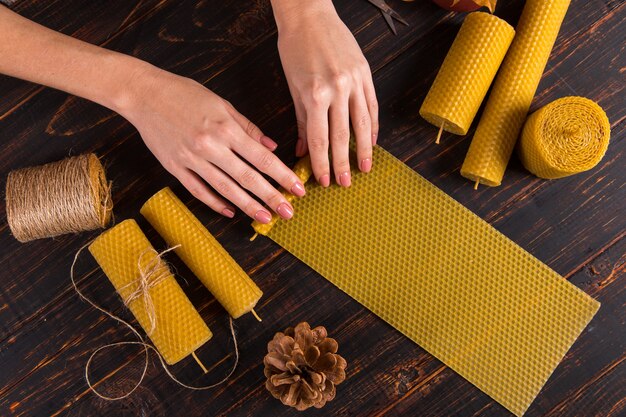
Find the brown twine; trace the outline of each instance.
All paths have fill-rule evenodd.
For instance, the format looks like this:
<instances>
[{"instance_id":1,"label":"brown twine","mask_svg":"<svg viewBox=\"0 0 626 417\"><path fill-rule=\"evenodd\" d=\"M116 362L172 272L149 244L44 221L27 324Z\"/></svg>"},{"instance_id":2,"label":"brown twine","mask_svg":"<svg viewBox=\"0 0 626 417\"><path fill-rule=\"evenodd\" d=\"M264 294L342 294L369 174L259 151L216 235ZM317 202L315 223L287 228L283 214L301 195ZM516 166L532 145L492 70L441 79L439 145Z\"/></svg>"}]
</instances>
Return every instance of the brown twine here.
<instances>
[{"instance_id":1,"label":"brown twine","mask_svg":"<svg viewBox=\"0 0 626 417\"><path fill-rule=\"evenodd\" d=\"M101 399L112 401L124 399L130 396L142 383L147 373L149 361L149 350L154 351L158 358L164 371L172 381L178 385L191 390L201 391L214 388L226 382L232 376L239 362L239 351L232 317L229 317L229 324L235 352L235 360L233 366L227 375L221 380L213 384L202 386L191 386L182 382L172 374L160 352L152 345L148 343L134 326L95 303L79 290L75 280L74 271L75 265L80 253L93 242L89 242L78 250L71 265L70 276L73 287L76 292L83 300L102 313L125 326L137 337L138 341L125 341L107 344L96 349L89 357L85 366L85 378L90 390ZM101 351L112 348L126 345L138 345L144 347L145 361L141 375L133 388L124 394L116 397L111 397L101 393L96 389L89 376L91 363L96 355ZM147 297L150 303L145 306L152 305L151 296L145 294L153 287L163 280L162 276L167 275L161 272L162 268L157 266L150 266L151 263L143 269L140 264L140 277L132 283L138 284L138 289L123 300L126 305L139 297ZM154 259L156 263L161 263L161 256L165 253L176 249L179 245L158 253ZM154 307L152 307L151 332L156 324L154 317ZM140 254L140 259L146 252ZM152 278L156 273L158 278ZM151 310L147 310L149 317ZM165 263L165 268L169 269Z\"/></svg>"},{"instance_id":2,"label":"brown twine","mask_svg":"<svg viewBox=\"0 0 626 417\"><path fill-rule=\"evenodd\" d=\"M112 214L111 183L107 182L103 166L95 154L84 154L48 164L16 170L9 173L6 186L6 205L8 223L15 238L21 242L26 242L37 239L103 228L109 223Z\"/></svg>"}]
</instances>

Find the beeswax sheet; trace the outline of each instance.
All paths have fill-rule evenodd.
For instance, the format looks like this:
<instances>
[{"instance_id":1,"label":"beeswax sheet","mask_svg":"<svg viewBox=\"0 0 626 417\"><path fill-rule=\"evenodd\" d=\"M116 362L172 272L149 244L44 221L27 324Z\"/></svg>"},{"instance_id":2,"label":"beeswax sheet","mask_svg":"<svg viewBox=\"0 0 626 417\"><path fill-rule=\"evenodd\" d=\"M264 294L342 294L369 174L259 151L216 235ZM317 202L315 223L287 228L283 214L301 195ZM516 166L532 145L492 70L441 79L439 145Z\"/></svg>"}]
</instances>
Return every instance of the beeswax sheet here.
<instances>
[{"instance_id":1,"label":"beeswax sheet","mask_svg":"<svg viewBox=\"0 0 626 417\"><path fill-rule=\"evenodd\" d=\"M516 415L524 413L560 361L599 308L598 303L481 219L381 148L374 149L375 168L368 174L354 174L351 188L343 189L333 186L326 189L309 182L306 196L293 202L296 214L292 220L277 222L267 235L381 318L432 354Z\"/></svg>"}]
</instances>

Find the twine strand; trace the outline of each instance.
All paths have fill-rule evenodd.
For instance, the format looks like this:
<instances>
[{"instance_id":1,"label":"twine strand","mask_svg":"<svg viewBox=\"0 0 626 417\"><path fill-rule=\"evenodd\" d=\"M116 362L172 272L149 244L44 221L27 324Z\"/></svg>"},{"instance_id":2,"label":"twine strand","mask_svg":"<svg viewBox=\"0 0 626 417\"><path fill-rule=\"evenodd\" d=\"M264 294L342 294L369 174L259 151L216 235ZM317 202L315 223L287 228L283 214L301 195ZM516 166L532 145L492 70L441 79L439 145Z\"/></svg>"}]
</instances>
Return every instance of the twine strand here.
<instances>
[{"instance_id":1,"label":"twine strand","mask_svg":"<svg viewBox=\"0 0 626 417\"><path fill-rule=\"evenodd\" d=\"M84 375L89 388L95 395L104 400L113 401L124 399L130 396L142 383L147 373L149 362L149 350L152 350L157 356L160 362L162 368L170 379L178 385L187 389L198 391L208 390L216 387L226 382L232 375L238 366L239 360L239 353L237 340L232 317L229 317L229 324L232 340L233 338L235 360L233 365L229 372L224 378L217 382L209 385L199 386L191 386L182 382L172 374L163 357L154 346L146 342L146 341L137 329L125 320L103 308L98 305L84 294L78 287L75 278L75 265L81 252L93 242L88 242L77 251L74 257L70 270L70 277L73 288L81 299L105 315L128 328L135 336L139 340L135 341L124 341L112 343L101 346L92 352L86 363ZM116 397L111 397L98 391L96 387L99 383L93 384L90 378L90 367L96 355L101 351L120 346L126 346L128 345L137 345L143 347L145 355L145 362L140 376L133 388L124 394ZM150 280L150 275L140 273L140 285L145 289L146 294L151 287L148 288L146 282L154 282L154 280ZM159 263L161 255L178 247L177 246L156 254L154 259ZM155 266L153 271L158 270ZM134 297L141 297L141 294Z\"/></svg>"}]
</instances>

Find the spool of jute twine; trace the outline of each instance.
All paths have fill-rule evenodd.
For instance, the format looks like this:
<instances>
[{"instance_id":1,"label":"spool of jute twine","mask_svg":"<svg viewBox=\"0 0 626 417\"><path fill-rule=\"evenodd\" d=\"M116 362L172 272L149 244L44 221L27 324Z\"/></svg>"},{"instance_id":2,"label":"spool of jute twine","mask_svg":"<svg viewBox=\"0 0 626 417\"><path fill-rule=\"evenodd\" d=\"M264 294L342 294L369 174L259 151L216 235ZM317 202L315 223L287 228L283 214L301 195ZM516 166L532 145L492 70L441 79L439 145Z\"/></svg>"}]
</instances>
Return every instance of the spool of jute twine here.
<instances>
[{"instance_id":1,"label":"spool of jute twine","mask_svg":"<svg viewBox=\"0 0 626 417\"><path fill-rule=\"evenodd\" d=\"M63 160L43 165L16 170L9 173L6 186L6 202L8 223L15 238L21 242L27 242L37 239L104 228L110 221L112 214L111 184L107 182L104 169L97 156L92 153L68 158Z\"/></svg>"}]
</instances>

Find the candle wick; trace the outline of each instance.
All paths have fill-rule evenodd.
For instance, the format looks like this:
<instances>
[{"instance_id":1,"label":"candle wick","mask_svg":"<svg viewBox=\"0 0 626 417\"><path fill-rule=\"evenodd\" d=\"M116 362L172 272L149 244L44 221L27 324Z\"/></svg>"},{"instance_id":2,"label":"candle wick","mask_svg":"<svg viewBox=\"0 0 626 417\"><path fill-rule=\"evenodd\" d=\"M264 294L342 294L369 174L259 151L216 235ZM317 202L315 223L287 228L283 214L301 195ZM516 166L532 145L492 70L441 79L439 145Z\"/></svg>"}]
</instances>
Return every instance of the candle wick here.
<instances>
[{"instance_id":1,"label":"candle wick","mask_svg":"<svg viewBox=\"0 0 626 417\"><path fill-rule=\"evenodd\" d=\"M479 179L476 179L474 186L474 190L477 190L479 185L480 181Z\"/></svg>"},{"instance_id":2,"label":"candle wick","mask_svg":"<svg viewBox=\"0 0 626 417\"><path fill-rule=\"evenodd\" d=\"M192 356L201 368L203 370L204 374L208 373L208 369L205 366L200 360L197 356L193 350L191 353Z\"/></svg>"},{"instance_id":3,"label":"candle wick","mask_svg":"<svg viewBox=\"0 0 626 417\"><path fill-rule=\"evenodd\" d=\"M445 122L442 121L435 143L438 144L440 143L440 141L442 134Z\"/></svg>"},{"instance_id":4,"label":"candle wick","mask_svg":"<svg viewBox=\"0 0 626 417\"><path fill-rule=\"evenodd\" d=\"M256 233L248 240L253 241L257 238L258 234L259 233Z\"/></svg>"},{"instance_id":5,"label":"candle wick","mask_svg":"<svg viewBox=\"0 0 626 417\"><path fill-rule=\"evenodd\" d=\"M260 322L262 322L262 320L255 311L254 309L251 309L251 312L256 319Z\"/></svg>"}]
</instances>

